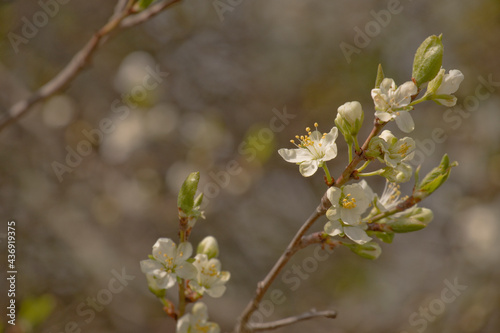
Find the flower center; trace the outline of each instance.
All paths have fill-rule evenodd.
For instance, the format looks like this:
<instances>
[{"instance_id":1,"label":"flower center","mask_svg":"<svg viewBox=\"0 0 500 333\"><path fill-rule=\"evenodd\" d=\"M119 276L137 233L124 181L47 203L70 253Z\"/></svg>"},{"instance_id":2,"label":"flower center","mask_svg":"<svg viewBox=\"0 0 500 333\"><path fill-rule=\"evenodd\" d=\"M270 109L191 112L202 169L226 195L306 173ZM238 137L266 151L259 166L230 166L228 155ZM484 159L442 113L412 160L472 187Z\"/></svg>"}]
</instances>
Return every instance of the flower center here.
<instances>
[{"instance_id":1,"label":"flower center","mask_svg":"<svg viewBox=\"0 0 500 333\"><path fill-rule=\"evenodd\" d=\"M304 148L309 150L313 153L317 155L320 155L318 151L315 148L316 141L312 138L311 139L312 134L311 129L310 127L306 127L306 135L296 135L295 138L299 141L296 144L294 139L289 141L294 144L299 148ZM318 123L314 123L315 131L318 131ZM323 133L321 139L324 139L327 134L328 133ZM321 148L322 144L321 142L317 142L318 146ZM311 151L311 148L315 149L313 150L315 151Z\"/></svg>"},{"instance_id":2,"label":"flower center","mask_svg":"<svg viewBox=\"0 0 500 333\"><path fill-rule=\"evenodd\" d=\"M211 276L211 277L219 275L218 274L218 272L214 264L213 264L208 267L209 268L203 267L201 269L201 273L205 275Z\"/></svg>"},{"instance_id":3,"label":"flower center","mask_svg":"<svg viewBox=\"0 0 500 333\"><path fill-rule=\"evenodd\" d=\"M407 143L403 143L398 151L398 155L399 154L403 157L407 152L410 147L409 146Z\"/></svg>"},{"instance_id":4,"label":"flower center","mask_svg":"<svg viewBox=\"0 0 500 333\"><path fill-rule=\"evenodd\" d=\"M343 208L348 209L352 209L356 207L356 199L352 197L353 198L350 198L351 194L347 194L345 198L343 199L342 200L342 204Z\"/></svg>"},{"instance_id":5,"label":"flower center","mask_svg":"<svg viewBox=\"0 0 500 333\"><path fill-rule=\"evenodd\" d=\"M199 320L195 325L195 331L198 332L208 333L210 329L210 327L202 323L201 324Z\"/></svg>"},{"instance_id":6,"label":"flower center","mask_svg":"<svg viewBox=\"0 0 500 333\"><path fill-rule=\"evenodd\" d=\"M173 265L174 258L167 256L167 254L163 254L164 258L165 258L164 261L166 266L168 267L172 267Z\"/></svg>"}]
</instances>

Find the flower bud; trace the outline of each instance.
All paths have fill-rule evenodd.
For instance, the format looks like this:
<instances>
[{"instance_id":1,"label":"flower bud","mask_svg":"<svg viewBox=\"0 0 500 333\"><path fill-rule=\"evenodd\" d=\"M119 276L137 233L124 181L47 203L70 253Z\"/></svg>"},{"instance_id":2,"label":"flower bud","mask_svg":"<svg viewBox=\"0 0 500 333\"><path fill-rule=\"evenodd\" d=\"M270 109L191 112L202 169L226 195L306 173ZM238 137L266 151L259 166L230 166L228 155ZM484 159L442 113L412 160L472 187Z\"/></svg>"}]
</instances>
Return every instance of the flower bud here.
<instances>
[{"instance_id":1,"label":"flower bud","mask_svg":"<svg viewBox=\"0 0 500 333\"><path fill-rule=\"evenodd\" d=\"M146 274L146 277L148 285L149 290L156 296L161 298L165 296L166 292L166 290L164 287L163 289L159 287L157 281L154 276L150 274Z\"/></svg>"},{"instance_id":2,"label":"flower bud","mask_svg":"<svg viewBox=\"0 0 500 333\"><path fill-rule=\"evenodd\" d=\"M451 168L457 166L458 164L456 161L452 163L449 162L448 154L445 154L442 159L440 165L429 172L424 178L421 182L419 182L418 175L419 169L417 169L416 176L416 182L415 187L413 193L413 197L417 199L421 200L425 198L431 194L444 183L447 179L451 171Z\"/></svg>"},{"instance_id":3,"label":"flower bud","mask_svg":"<svg viewBox=\"0 0 500 333\"><path fill-rule=\"evenodd\" d=\"M200 177L200 172L193 172L187 177L182 186L179 192L177 204L180 211L187 215L189 215L192 211L195 206L195 199L194 197L196 193Z\"/></svg>"},{"instance_id":4,"label":"flower bud","mask_svg":"<svg viewBox=\"0 0 500 333\"><path fill-rule=\"evenodd\" d=\"M207 255L208 259L217 258L219 254L219 250L217 240L212 236L207 236L200 242L197 248L197 254L203 254Z\"/></svg>"},{"instance_id":5,"label":"flower bud","mask_svg":"<svg viewBox=\"0 0 500 333\"><path fill-rule=\"evenodd\" d=\"M378 243L372 242L368 242L370 243L360 244L351 244L343 243L343 245L347 247L353 252L364 258L370 259L372 260L376 259L380 256L381 252L381 249Z\"/></svg>"},{"instance_id":6,"label":"flower bud","mask_svg":"<svg viewBox=\"0 0 500 333\"><path fill-rule=\"evenodd\" d=\"M424 228L430 223L433 218L433 214L431 210L426 208L417 207L413 207L401 213L393 215L388 219L387 224L394 232L399 233L403 233L416 231Z\"/></svg>"},{"instance_id":7,"label":"flower bud","mask_svg":"<svg viewBox=\"0 0 500 333\"><path fill-rule=\"evenodd\" d=\"M416 52L413 64L412 78L416 83L418 87L425 83L430 81L435 78L441 68L442 62L443 52L442 35L438 36L433 35L427 38L419 47Z\"/></svg>"},{"instance_id":8,"label":"flower bud","mask_svg":"<svg viewBox=\"0 0 500 333\"><path fill-rule=\"evenodd\" d=\"M338 113L335 122L338 127L348 143L352 143L352 137L356 136L360 129L364 118L364 114L360 103L356 101L348 102L344 104L337 109Z\"/></svg>"}]
</instances>

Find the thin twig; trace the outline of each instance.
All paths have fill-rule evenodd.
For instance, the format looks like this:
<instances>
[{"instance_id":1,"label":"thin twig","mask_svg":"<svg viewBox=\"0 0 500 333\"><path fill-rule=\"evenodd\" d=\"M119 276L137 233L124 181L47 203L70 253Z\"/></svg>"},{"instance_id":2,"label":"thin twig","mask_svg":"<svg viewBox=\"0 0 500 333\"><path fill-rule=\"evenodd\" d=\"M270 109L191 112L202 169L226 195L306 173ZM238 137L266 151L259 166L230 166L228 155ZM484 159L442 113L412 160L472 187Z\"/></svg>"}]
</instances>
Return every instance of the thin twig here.
<instances>
[{"instance_id":1,"label":"thin twig","mask_svg":"<svg viewBox=\"0 0 500 333\"><path fill-rule=\"evenodd\" d=\"M322 317L333 319L336 318L337 314L336 311L329 310L323 311L317 311L313 309L308 312L304 313L300 315L289 317L275 321L267 323L256 323L251 325L250 327L252 331L260 331L277 329L286 326L294 324L300 321L308 320L313 318Z\"/></svg>"},{"instance_id":2,"label":"thin twig","mask_svg":"<svg viewBox=\"0 0 500 333\"><path fill-rule=\"evenodd\" d=\"M145 10L133 16L128 17L121 22L120 28L127 28L132 27L146 21L155 16L167 8L178 2L183 0L165 0L152 5Z\"/></svg>"},{"instance_id":3,"label":"thin twig","mask_svg":"<svg viewBox=\"0 0 500 333\"><path fill-rule=\"evenodd\" d=\"M258 285L255 296L249 303L242 313L237 323L235 331L239 333L249 332L252 324L249 325L248 322L253 312L258 309L260 303L266 292L283 268L297 251L304 247L301 243L303 237L307 231L318 218L325 214L329 207L331 207L331 203L327 197L326 191L321 200L320 204L312 215L305 222L296 234L284 252L264 279ZM364 152L368 147L370 141L374 136L378 135L386 123L380 123L375 119L373 128L360 150L346 168L340 177L336 179L334 186L339 187L346 183L353 177L353 173L357 166L360 162L366 160Z\"/></svg>"},{"instance_id":4,"label":"thin twig","mask_svg":"<svg viewBox=\"0 0 500 333\"><path fill-rule=\"evenodd\" d=\"M0 131L14 123L28 112L32 106L64 89L90 62L97 49L105 42L112 32L122 29L134 26L149 19L170 6L182 0L167 0L159 2L136 15L133 7L136 1L130 0L125 5L125 1L119 0L113 14L105 25L99 31L95 33L85 45L57 75L52 79L27 98L17 102L11 106L7 113L0 118ZM120 12L117 12L118 8L122 8Z\"/></svg>"},{"instance_id":5,"label":"thin twig","mask_svg":"<svg viewBox=\"0 0 500 333\"><path fill-rule=\"evenodd\" d=\"M317 210L308 218L296 234L283 253L264 279L258 283L258 285L255 296L249 303L243 312L238 321L236 328L236 332L247 332L249 328L247 326L248 321L253 312L257 309L263 297L270 286L282 269L299 248L298 245L301 241L302 237L312 225L322 214L320 205Z\"/></svg>"}]
</instances>

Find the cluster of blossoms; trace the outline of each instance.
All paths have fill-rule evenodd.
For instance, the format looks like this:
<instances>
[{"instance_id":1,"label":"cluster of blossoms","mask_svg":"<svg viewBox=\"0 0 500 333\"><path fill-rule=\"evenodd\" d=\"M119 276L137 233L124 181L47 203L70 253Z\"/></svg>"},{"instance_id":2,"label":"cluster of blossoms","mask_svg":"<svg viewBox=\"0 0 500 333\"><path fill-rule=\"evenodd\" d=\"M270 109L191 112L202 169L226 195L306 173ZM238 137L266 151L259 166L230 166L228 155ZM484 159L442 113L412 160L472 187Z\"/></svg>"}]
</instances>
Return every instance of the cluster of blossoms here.
<instances>
[{"instance_id":1,"label":"cluster of blossoms","mask_svg":"<svg viewBox=\"0 0 500 333\"><path fill-rule=\"evenodd\" d=\"M141 270L146 276L150 290L165 306L165 310L168 314L177 319L177 333L192 333L196 332L211 333L217 333L221 330L216 323L208 322L207 308L205 304L197 301L206 294L215 298L221 297L225 292L226 288L225 284L230 279L230 273L221 269L221 262L217 258L219 254L219 249L217 241L213 236L206 236L197 247L196 254L193 258L193 247L187 239L198 217L203 217L203 213L200 209L202 195L194 197L199 179L199 173L193 173L186 179L180 192L178 201L181 241L178 246L170 238L161 238L157 240L152 249L152 254L149 258L140 262ZM195 302L191 313L184 313L184 307L176 312L172 303L166 297L166 290L177 285L181 291L179 296L190 302Z\"/></svg>"},{"instance_id":2,"label":"cluster of blossoms","mask_svg":"<svg viewBox=\"0 0 500 333\"><path fill-rule=\"evenodd\" d=\"M364 114L361 104L355 100L344 104L338 108L334 126L329 133L320 133L317 128L311 132L310 128L306 128L307 136L296 136L299 142L294 149L280 149L279 153L285 161L298 164L300 173L305 177L312 176L321 166L324 170L329 188L326 195L331 205L326 214L328 221L324 227L325 233L331 236L340 236L351 240L360 245L368 243L371 239L370 234L376 234L369 230L369 224L375 220L388 226L387 230L393 232L404 232L422 229L432 218L432 211L412 205L407 209L399 208L409 197L401 198L398 184L409 181L413 173L413 169L408 162L414 157L415 141L410 137L397 138L389 129L369 138L362 149L358 144L357 135L364 119ZM464 77L460 70L452 70L447 73L441 66L442 50L441 37L431 36L420 47L415 58L413 76L412 80L397 86L393 79L385 78L380 66L375 88L370 91L374 106L375 125L379 128L394 120L401 132L409 133L414 130L414 122L410 113L416 104L429 100L448 107L455 105L457 98L451 94L456 92ZM353 184L336 186L325 163L337 157L337 147L336 140L339 131L348 145L349 163L353 161L352 149L366 161L362 167L353 170L354 175L351 179L378 175L386 178L386 188L380 199L371 189L365 180ZM383 167L371 172L361 173L375 159L382 163ZM427 89L423 97L416 99L425 84ZM447 156L441 164L449 166ZM449 172L449 167L442 168L441 172Z\"/></svg>"},{"instance_id":3,"label":"cluster of blossoms","mask_svg":"<svg viewBox=\"0 0 500 333\"><path fill-rule=\"evenodd\" d=\"M367 139L360 146L357 136L365 119L362 104L356 101L347 102L338 108L334 126L327 132L320 132L316 122L313 129L306 127L304 135L296 135L292 142L296 147L277 151L284 160L298 165L300 173L305 177L312 177L319 169L323 169L328 188L318 208L314 219L310 218L295 237L301 236L299 243L294 239L280 259L277 271L273 269L258 287L256 295L244 311L238 322L237 332L255 331L257 327L248 323L253 312L258 309L260 301L282 265L290 258L289 254L309 244L307 240L311 239L332 246L344 245L362 257L374 259L382 253L379 244L372 241L373 236L387 243L392 242L394 234L415 231L426 227L433 217L432 210L416 206L445 182L456 162L451 163L445 154L439 165L420 180L418 167L414 174L409 163L415 153L415 141L410 137L399 138L388 130L381 129L392 120L403 133L411 133L415 126L411 113L416 105L425 101L431 101L447 107L454 106L457 100L454 95L464 77L458 69L447 72L441 67L443 48L440 36L431 36L425 40L416 52L411 80L398 86L393 79L384 77L381 65L378 71L375 86L371 91L374 107L374 126ZM169 238L158 239L149 258L140 262L141 270L146 276L150 291L158 297L163 304L165 312L177 321L177 333L220 333L220 326L208 320L207 305L198 301L205 295L217 298L224 294L230 273L222 270L218 258L219 251L216 239L209 235L199 244L193 258L193 247L188 239L197 219L205 217L200 209L204 194L196 195L200 173L191 173L183 184L178 196L179 224L179 245ZM340 132L348 147L348 163L343 173L335 180L330 174L327 163L338 156L337 141ZM381 196L376 194L362 177L378 176L386 178L386 186ZM316 219L324 214L328 220L321 231L310 236L303 235ZM411 196L402 196L399 184L409 181L413 174L415 178L415 184ZM178 309L166 296L166 290L178 285ZM270 325L258 328L278 327L296 321L297 317L292 320L279 320ZM370 172L364 170L374 161L381 166ZM185 311L188 302L194 303L190 313ZM336 314L329 312L321 315L333 318ZM309 317L318 313L308 313ZM418 97L425 88L425 93ZM353 180L358 182L346 184Z\"/></svg>"}]
</instances>

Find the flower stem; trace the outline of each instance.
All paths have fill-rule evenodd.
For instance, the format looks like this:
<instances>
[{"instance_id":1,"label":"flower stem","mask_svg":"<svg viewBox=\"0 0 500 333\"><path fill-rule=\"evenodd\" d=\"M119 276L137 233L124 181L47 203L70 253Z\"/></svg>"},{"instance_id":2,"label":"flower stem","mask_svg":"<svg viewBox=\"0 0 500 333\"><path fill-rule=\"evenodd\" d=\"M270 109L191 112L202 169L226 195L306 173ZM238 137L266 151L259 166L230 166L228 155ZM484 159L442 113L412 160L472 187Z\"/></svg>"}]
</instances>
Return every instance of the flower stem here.
<instances>
[{"instance_id":1,"label":"flower stem","mask_svg":"<svg viewBox=\"0 0 500 333\"><path fill-rule=\"evenodd\" d=\"M349 163L351 163L353 158L352 151L352 143L350 144L348 144L348 149Z\"/></svg>"},{"instance_id":2,"label":"flower stem","mask_svg":"<svg viewBox=\"0 0 500 333\"><path fill-rule=\"evenodd\" d=\"M370 160L369 160L365 162L361 167L356 170L359 172L360 172L366 168L371 162Z\"/></svg>"},{"instance_id":3,"label":"flower stem","mask_svg":"<svg viewBox=\"0 0 500 333\"><path fill-rule=\"evenodd\" d=\"M358 151L360 150L359 144L358 142L357 135L353 138L354 140L355 150Z\"/></svg>"},{"instance_id":4,"label":"flower stem","mask_svg":"<svg viewBox=\"0 0 500 333\"><path fill-rule=\"evenodd\" d=\"M183 316L185 312L186 305L185 290L185 283L184 279L180 279L179 284L179 304L178 306L179 318Z\"/></svg>"},{"instance_id":5,"label":"flower stem","mask_svg":"<svg viewBox=\"0 0 500 333\"><path fill-rule=\"evenodd\" d=\"M323 162L322 165L323 168L326 176L327 178L327 182L328 184L332 184L333 182L333 180L330 173L328 168L326 164L326 163Z\"/></svg>"},{"instance_id":6,"label":"flower stem","mask_svg":"<svg viewBox=\"0 0 500 333\"><path fill-rule=\"evenodd\" d=\"M378 175L382 174L385 171L382 169L377 170L372 172L366 173L357 173L357 176L362 177L366 177Z\"/></svg>"}]
</instances>

